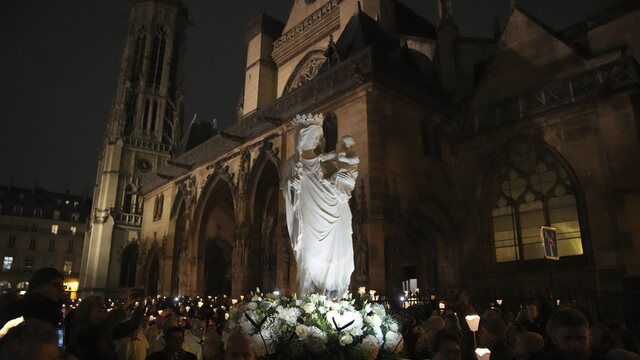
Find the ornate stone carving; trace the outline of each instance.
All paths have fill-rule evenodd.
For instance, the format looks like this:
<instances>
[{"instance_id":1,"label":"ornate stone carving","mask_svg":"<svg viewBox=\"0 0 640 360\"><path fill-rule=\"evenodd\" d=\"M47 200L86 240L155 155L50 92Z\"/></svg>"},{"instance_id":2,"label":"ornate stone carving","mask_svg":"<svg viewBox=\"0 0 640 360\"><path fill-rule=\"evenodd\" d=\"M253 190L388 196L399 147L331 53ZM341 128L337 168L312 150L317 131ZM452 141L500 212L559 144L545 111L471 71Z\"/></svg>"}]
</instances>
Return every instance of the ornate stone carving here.
<instances>
[{"instance_id":1,"label":"ornate stone carving","mask_svg":"<svg viewBox=\"0 0 640 360\"><path fill-rule=\"evenodd\" d=\"M315 52L310 54L306 60L298 66L288 81L286 88L286 92L290 92L296 89L314 79L327 58L325 56L323 52Z\"/></svg>"},{"instance_id":2,"label":"ornate stone carving","mask_svg":"<svg viewBox=\"0 0 640 360\"><path fill-rule=\"evenodd\" d=\"M327 4L310 15L297 25L278 38L273 44L274 51L279 49L294 40L308 29L320 22L333 12L339 9L340 0L330 0Z\"/></svg>"}]
</instances>

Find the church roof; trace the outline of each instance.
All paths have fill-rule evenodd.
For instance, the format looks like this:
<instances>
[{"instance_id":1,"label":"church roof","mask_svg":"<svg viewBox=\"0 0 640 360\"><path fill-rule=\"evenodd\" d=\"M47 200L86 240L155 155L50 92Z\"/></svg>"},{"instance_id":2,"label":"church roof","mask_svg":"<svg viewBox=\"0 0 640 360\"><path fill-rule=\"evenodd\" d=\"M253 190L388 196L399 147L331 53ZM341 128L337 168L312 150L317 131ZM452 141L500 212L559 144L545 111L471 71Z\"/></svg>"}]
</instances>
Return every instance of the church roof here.
<instances>
[{"instance_id":1,"label":"church roof","mask_svg":"<svg viewBox=\"0 0 640 360\"><path fill-rule=\"evenodd\" d=\"M359 10L351 17L336 44L336 46L340 54L341 58L346 58L355 53L369 46L375 49L385 52L390 52L399 48L399 44L397 40L389 36L387 32L382 29L377 22L361 10Z\"/></svg>"},{"instance_id":2,"label":"church roof","mask_svg":"<svg viewBox=\"0 0 640 360\"><path fill-rule=\"evenodd\" d=\"M478 85L472 101L472 107L475 107L509 98L525 92L542 84L550 82L562 77L571 76L583 70L586 66L585 53L562 37L548 26L527 12L518 7L514 7L501 34L496 51L486 66L481 80Z\"/></svg>"},{"instance_id":3,"label":"church roof","mask_svg":"<svg viewBox=\"0 0 640 360\"><path fill-rule=\"evenodd\" d=\"M192 149L218 133L218 131L211 122L198 120L194 119L189 125L186 135L183 141L182 148L184 152L188 151Z\"/></svg>"}]
</instances>

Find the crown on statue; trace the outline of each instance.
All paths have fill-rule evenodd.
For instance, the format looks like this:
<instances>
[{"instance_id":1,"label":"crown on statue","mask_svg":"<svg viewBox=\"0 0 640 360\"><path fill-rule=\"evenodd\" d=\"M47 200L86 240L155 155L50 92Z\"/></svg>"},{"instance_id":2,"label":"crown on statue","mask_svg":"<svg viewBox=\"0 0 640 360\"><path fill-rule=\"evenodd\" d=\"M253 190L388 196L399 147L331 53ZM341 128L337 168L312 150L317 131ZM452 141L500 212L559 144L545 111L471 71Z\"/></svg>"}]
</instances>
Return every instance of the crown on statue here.
<instances>
[{"instance_id":1,"label":"crown on statue","mask_svg":"<svg viewBox=\"0 0 640 360\"><path fill-rule=\"evenodd\" d=\"M300 129L313 125L316 125L322 128L323 124L324 118L323 114L299 114L294 117L293 122L294 126Z\"/></svg>"}]
</instances>

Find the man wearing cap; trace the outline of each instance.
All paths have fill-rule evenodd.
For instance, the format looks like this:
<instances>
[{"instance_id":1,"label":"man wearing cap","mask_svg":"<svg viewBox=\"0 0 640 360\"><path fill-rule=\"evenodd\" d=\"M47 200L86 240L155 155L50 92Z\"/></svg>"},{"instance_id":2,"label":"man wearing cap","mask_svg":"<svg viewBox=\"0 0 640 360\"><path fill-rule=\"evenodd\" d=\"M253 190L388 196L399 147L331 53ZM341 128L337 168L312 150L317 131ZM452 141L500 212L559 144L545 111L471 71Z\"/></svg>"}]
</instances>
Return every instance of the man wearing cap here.
<instances>
[{"instance_id":1,"label":"man wearing cap","mask_svg":"<svg viewBox=\"0 0 640 360\"><path fill-rule=\"evenodd\" d=\"M49 323L56 328L62 319L61 305L65 287L63 282L64 278L63 274L54 268L46 267L36 271L30 280L27 292L23 298L9 306L6 314L0 314L0 321L4 322L18 317L23 316L25 320L34 319L38 319Z\"/></svg>"}]
</instances>

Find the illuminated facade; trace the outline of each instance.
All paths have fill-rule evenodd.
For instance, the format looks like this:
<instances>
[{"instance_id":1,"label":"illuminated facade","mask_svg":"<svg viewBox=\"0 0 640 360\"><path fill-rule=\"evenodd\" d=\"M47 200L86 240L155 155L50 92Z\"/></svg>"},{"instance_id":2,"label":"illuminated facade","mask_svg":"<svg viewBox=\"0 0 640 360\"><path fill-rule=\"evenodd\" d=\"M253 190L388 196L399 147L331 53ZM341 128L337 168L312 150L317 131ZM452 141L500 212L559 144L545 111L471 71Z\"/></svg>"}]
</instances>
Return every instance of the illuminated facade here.
<instances>
[{"instance_id":1,"label":"illuminated facade","mask_svg":"<svg viewBox=\"0 0 640 360\"><path fill-rule=\"evenodd\" d=\"M225 129L187 147L183 153L156 165L141 181L143 204L139 234L127 249L121 244L111 247L110 272L162 295L241 294L257 287L290 291L295 288L295 266L286 232L284 204L280 193L281 171L294 150L294 130L290 121L298 113L325 113L325 151L332 150L343 134L353 135L360 160L358 183L353 193L355 271L351 282L389 294L401 292L403 284L414 284L424 291L479 287L547 289L548 275L538 236L541 224L558 227L561 258L556 273L558 283L565 288L627 290L640 278L638 252L640 229L634 214L640 213L640 98L638 94L638 69L640 9L633 1L624 2L564 31L554 31L520 7L513 8L504 27L494 39L460 37L449 0L438 0L439 22L435 26L395 0L319 0L294 2L286 25L264 14L248 25L246 74L239 119ZM195 122L185 135L195 138Z\"/></svg>"}]
</instances>

